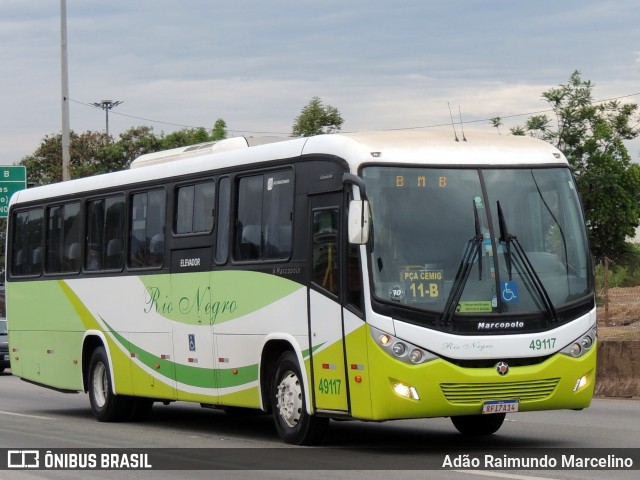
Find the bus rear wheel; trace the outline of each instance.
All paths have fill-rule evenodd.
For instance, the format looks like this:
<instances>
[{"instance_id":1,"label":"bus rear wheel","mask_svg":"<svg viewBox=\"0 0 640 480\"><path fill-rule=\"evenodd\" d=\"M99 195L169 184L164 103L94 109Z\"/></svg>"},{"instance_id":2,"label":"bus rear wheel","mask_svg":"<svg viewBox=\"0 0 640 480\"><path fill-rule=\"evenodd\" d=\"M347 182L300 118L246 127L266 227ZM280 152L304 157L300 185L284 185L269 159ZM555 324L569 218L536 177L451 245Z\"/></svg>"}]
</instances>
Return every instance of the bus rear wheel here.
<instances>
[{"instance_id":1,"label":"bus rear wheel","mask_svg":"<svg viewBox=\"0 0 640 480\"><path fill-rule=\"evenodd\" d=\"M272 382L271 399L275 424L278 434L286 443L300 445L311 445L319 442L323 437L328 425L329 419L310 415L306 409L306 396L298 363L295 354L289 351L282 354L278 361L278 366Z\"/></svg>"},{"instance_id":2,"label":"bus rear wheel","mask_svg":"<svg viewBox=\"0 0 640 480\"><path fill-rule=\"evenodd\" d=\"M116 395L113 391L113 386L111 380L108 358L105 350L102 346L95 349L91 357L89 364L88 386L90 403L93 414L99 421L106 422L110 422L123 420L130 415L132 407L132 401L131 397L121 396Z\"/></svg>"},{"instance_id":3,"label":"bus rear wheel","mask_svg":"<svg viewBox=\"0 0 640 480\"><path fill-rule=\"evenodd\" d=\"M131 405L130 408L130 412L128 416L128 420L136 422L148 420L151 416L152 408L154 403L153 399L138 397L131 397L130 401Z\"/></svg>"},{"instance_id":4,"label":"bus rear wheel","mask_svg":"<svg viewBox=\"0 0 640 480\"><path fill-rule=\"evenodd\" d=\"M451 420L456 429L462 434L472 436L490 435L498 431L502 424L505 418L505 413L499 414L475 415L467 415L451 417Z\"/></svg>"}]
</instances>

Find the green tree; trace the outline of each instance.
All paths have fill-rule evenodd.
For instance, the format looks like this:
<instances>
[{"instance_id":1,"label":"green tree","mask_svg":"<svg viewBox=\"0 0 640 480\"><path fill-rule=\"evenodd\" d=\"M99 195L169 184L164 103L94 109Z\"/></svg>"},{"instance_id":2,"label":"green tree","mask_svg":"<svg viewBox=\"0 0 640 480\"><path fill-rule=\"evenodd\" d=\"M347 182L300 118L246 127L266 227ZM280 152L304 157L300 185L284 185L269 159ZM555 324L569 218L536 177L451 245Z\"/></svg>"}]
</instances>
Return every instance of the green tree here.
<instances>
[{"instance_id":1,"label":"green tree","mask_svg":"<svg viewBox=\"0 0 640 480\"><path fill-rule=\"evenodd\" d=\"M161 139L153 133L153 129L147 126L134 127L124 132L119 135L119 140L112 145L115 150L114 156L121 155L120 165L113 165L114 168L110 171L115 171L129 168L131 162L136 158L141 155L161 150Z\"/></svg>"},{"instance_id":2,"label":"green tree","mask_svg":"<svg viewBox=\"0 0 640 480\"><path fill-rule=\"evenodd\" d=\"M213 141L221 140L227 138L227 126L224 120L219 118L216 121L213 128L210 139Z\"/></svg>"},{"instance_id":3,"label":"green tree","mask_svg":"<svg viewBox=\"0 0 640 480\"><path fill-rule=\"evenodd\" d=\"M583 201L592 250L596 257L611 256L615 257L625 251L626 238L633 235L636 227L640 224L640 165L633 163L624 142L640 135L637 119L637 104L622 104L617 100L598 103L593 103L592 92L593 86L591 82L582 80L580 72L576 70L570 77L569 82L543 92L542 97L550 104L555 117L555 126L553 119L544 114L530 117L525 125L511 129L512 133L518 135L528 134L556 145L566 156L576 177Z\"/></svg>"},{"instance_id":4,"label":"green tree","mask_svg":"<svg viewBox=\"0 0 640 480\"><path fill-rule=\"evenodd\" d=\"M109 169L105 165L105 146L111 142L105 133L88 132L82 134L70 133L70 148L71 160L70 167L72 179L94 174L103 173ZM19 163L27 168L28 181L37 185L42 185L62 181L62 170L61 166L62 150L61 134L45 136L41 144L32 155L24 157Z\"/></svg>"},{"instance_id":5,"label":"green tree","mask_svg":"<svg viewBox=\"0 0 640 480\"><path fill-rule=\"evenodd\" d=\"M183 129L167 135L155 135L151 127L145 126L134 127L120 134L117 141L103 133L88 131L82 134L70 133L71 174L72 179L127 169L135 158L146 153L224 139L227 135L226 124L223 119L218 119L210 133L204 128ZM62 181L61 160L62 155L61 134L45 136L41 144L32 155L24 157L19 163L27 168L28 180L30 184L41 185Z\"/></svg>"},{"instance_id":6,"label":"green tree","mask_svg":"<svg viewBox=\"0 0 640 480\"><path fill-rule=\"evenodd\" d=\"M161 150L165 150L207 142L210 138L208 133L204 127L198 127L200 128L185 129L179 130L162 137L161 144Z\"/></svg>"},{"instance_id":7,"label":"green tree","mask_svg":"<svg viewBox=\"0 0 640 480\"><path fill-rule=\"evenodd\" d=\"M160 150L164 150L203 143L225 139L227 137L226 122L222 119L218 119L215 123L210 133L204 127L192 128L188 128L173 132L161 138L161 146Z\"/></svg>"},{"instance_id":8,"label":"green tree","mask_svg":"<svg viewBox=\"0 0 640 480\"><path fill-rule=\"evenodd\" d=\"M327 133L334 133L341 130L341 127L344 121L336 107L329 105L323 105L322 100L315 95L311 100L308 105L303 108L300 115L295 120L292 129L292 136L309 136Z\"/></svg>"}]
</instances>

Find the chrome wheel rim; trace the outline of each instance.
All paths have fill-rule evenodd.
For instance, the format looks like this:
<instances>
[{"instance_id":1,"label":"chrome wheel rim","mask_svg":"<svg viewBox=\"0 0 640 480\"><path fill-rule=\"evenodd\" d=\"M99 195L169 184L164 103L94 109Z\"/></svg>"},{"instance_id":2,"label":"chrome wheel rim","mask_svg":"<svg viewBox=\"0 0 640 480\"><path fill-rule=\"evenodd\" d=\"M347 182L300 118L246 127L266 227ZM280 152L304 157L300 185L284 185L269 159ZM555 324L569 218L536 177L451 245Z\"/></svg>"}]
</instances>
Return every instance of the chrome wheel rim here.
<instances>
[{"instance_id":1,"label":"chrome wheel rim","mask_svg":"<svg viewBox=\"0 0 640 480\"><path fill-rule=\"evenodd\" d=\"M94 369L92 385L92 389L95 402L98 408L102 408L106 403L108 389L108 385L107 372L104 363L97 363Z\"/></svg>"},{"instance_id":2,"label":"chrome wheel rim","mask_svg":"<svg viewBox=\"0 0 640 480\"><path fill-rule=\"evenodd\" d=\"M302 400L302 391L299 379L294 372L288 371L283 375L277 388L276 401L277 399L277 410L280 417L288 427L292 428L296 427L301 417L303 405Z\"/></svg>"}]
</instances>

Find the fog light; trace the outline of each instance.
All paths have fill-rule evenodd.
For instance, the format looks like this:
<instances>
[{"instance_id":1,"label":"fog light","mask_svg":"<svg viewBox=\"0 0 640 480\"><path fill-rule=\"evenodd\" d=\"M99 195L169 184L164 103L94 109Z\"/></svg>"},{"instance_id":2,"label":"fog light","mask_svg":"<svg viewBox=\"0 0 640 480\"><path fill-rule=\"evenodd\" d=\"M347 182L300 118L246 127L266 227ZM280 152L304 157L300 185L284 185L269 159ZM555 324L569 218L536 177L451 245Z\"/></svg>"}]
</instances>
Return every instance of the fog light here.
<instances>
[{"instance_id":1,"label":"fog light","mask_svg":"<svg viewBox=\"0 0 640 480\"><path fill-rule=\"evenodd\" d=\"M581 389L587 384L588 380L588 376L586 375L578 379L574 387L573 392L576 392Z\"/></svg>"},{"instance_id":2,"label":"fog light","mask_svg":"<svg viewBox=\"0 0 640 480\"><path fill-rule=\"evenodd\" d=\"M401 383L393 384L393 388L396 394L403 397L416 400L419 400L420 398L417 391L414 387L410 386Z\"/></svg>"}]
</instances>

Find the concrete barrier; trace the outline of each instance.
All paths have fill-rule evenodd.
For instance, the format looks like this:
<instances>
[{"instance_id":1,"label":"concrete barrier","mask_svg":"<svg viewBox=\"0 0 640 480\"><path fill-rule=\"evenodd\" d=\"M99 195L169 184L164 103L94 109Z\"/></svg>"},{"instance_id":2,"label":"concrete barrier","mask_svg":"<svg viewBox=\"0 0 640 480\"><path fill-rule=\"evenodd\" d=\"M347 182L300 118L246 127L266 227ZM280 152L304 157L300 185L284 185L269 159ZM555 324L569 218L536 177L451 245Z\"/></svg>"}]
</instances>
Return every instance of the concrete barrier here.
<instances>
[{"instance_id":1,"label":"concrete barrier","mask_svg":"<svg viewBox=\"0 0 640 480\"><path fill-rule=\"evenodd\" d=\"M629 398L636 397L640 398L640 341L628 340L599 340L598 347L598 352L595 394L597 396Z\"/></svg>"}]
</instances>

